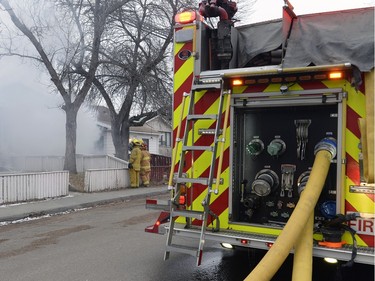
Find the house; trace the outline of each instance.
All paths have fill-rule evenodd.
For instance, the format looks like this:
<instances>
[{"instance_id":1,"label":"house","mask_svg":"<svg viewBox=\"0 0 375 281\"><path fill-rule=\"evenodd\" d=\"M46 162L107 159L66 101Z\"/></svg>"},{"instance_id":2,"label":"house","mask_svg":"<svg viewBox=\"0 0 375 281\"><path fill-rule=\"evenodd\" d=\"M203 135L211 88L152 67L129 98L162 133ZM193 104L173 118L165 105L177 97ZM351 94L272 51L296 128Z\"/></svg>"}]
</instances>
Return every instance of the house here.
<instances>
[{"instance_id":1,"label":"house","mask_svg":"<svg viewBox=\"0 0 375 281\"><path fill-rule=\"evenodd\" d=\"M166 121L162 116L158 115L145 122L143 126L131 126L129 132L130 139L142 139L146 143L151 154L171 157L172 153L172 127L171 122ZM115 150L112 139L111 132L110 114L108 108L101 106L97 106L97 124L100 128L101 134L99 139L96 143L96 147L99 152L104 154L113 155L115 154Z\"/></svg>"}]
</instances>

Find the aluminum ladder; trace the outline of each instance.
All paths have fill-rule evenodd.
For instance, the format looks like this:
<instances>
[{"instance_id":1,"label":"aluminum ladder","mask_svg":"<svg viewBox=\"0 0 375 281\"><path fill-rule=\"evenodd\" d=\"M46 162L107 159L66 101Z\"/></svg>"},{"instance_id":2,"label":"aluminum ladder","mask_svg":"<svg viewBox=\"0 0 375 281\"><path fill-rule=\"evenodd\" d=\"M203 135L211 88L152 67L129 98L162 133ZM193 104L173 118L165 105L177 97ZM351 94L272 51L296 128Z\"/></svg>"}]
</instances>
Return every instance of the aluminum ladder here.
<instances>
[{"instance_id":1,"label":"aluminum ladder","mask_svg":"<svg viewBox=\"0 0 375 281\"><path fill-rule=\"evenodd\" d=\"M184 112L182 108L181 119L177 132L176 143L174 149L174 153L172 156L172 165L169 183L169 188L174 191L174 195L171 201L169 227L167 235L166 248L164 260L168 259L171 251L194 255L196 257L198 267L201 263L205 237L206 227L209 215L213 216L216 222L215 230L218 231L220 227L219 218L209 208L212 192L218 195L218 190L220 183L220 177L224 151L225 135L229 115L230 95L230 90L225 90L223 86L223 82L220 78L220 81L213 84L197 85L193 85L191 93L185 93L183 98L182 105L184 107L186 98L190 97L183 138L179 139L180 130ZM209 174L208 178L183 177L183 172L186 153L190 151L206 151L211 152L211 160ZM178 217L186 217L186 227L190 227L192 219L202 220L198 248L194 247L171 243L175 232L175 222ZM202 184L207 186L205 198L202 202L203 211L200 210L186 209L179 204L179 200L181 192L181 186L187 183L196 184ZM217 114L194 114L195 98L195 93L200 90L220 89L219 105ZM194 130L190 124L199 120L212 120L217 122L213 134L213 143L209 146L200 146L194 145L194 140L191 135ZM178 173L174 180L176 186L173 186L173 173L174 167L177 161L177 151L180 142L182 142L181 154L179 161ZM219 153L219 161L215 180L215 166L219 143L221 143L221 149ZM225 98L227 99L223 127L221 129L223 104ZM190 136L191 138L192 145L188 146L188 140ZM215 189L212 187L216 183Z\"/></svg>"}]
</instances>

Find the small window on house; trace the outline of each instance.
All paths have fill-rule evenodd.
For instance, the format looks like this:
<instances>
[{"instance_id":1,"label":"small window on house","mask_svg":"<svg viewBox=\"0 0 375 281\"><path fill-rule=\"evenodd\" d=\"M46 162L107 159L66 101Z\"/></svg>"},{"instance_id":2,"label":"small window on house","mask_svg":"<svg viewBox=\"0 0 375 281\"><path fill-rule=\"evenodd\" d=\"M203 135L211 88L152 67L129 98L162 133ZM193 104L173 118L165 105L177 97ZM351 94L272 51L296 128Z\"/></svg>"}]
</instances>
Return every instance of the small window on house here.
<instances>
[{"instance_id":1,"label":"small window on house","mask_svg":"<svg viewBox=\"0 0 375 281\"><path fill-rule=\"evenodd\" d=\"M149 139L142 138L142 140L146 145L148 149L150 146L149 141L150 143Z\"/></svg>"},{"instance_id":2,"label":"small window on house","mask_svg":"<svg viewBox=\"0 0 375 281\"><path fill-rule=\"evenodd\" d=\"M161 136L160 134L159 143L162 146L171 147L171 133L169 132L164 132Z\"/></svg>"}]
</instances>

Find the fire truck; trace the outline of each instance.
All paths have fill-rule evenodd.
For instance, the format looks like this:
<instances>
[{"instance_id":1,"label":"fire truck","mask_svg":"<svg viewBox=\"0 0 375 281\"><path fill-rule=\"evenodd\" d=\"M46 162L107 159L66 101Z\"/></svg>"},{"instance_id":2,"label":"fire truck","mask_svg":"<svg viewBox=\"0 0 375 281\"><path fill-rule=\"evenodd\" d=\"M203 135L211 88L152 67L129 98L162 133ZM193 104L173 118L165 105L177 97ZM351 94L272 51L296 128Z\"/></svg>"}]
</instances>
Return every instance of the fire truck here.
<instances>
[{"instance_id":1,"label":"fire truck","mask_svg":"<svg viewBox=\"0 0 375 281\"><path fill-rule=\"evenodd\" d=\"M166 235L165 260L176 252L195 255L198 266L202 261L205 242L211 240L227 246L280 251L278 243L283 251L282 257L271 258L271 264L277 264L274 259L283 259L290 253L299 254L298 245L303 240L310 244L310 257L333 258L349 265L354 262L374 265L374 7L296 16L289 1L282 7L282 19L237 26L234 16L237 11L236 3L228 0L204 0L199 5L199 9L183 11L175 16L174 45L173 131L174 145L169 183L171 198L165 201L148 199L145 207L162 210L154 225L147 227L145 231ZM258 277L250 280L267 280Z\"/></svg>"}]
</instances>

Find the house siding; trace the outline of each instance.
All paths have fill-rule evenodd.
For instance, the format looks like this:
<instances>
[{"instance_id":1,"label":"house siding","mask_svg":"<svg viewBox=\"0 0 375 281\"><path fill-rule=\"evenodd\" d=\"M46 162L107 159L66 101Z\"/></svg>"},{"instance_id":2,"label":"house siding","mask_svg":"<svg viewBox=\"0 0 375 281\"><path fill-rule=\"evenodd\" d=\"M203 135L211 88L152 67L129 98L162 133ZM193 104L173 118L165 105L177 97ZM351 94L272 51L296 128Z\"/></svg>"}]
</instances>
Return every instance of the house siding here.
<instances>
[{"instance_id":1,"label":"house siding","mask_svg":"<svg viewBox=\"0 0 375 281\"><path fill-rule=\"evenodd\" d=\"M133 139L133 138L136 139L148 140L149 147L148 148L149 152L152 154L160 154L159 151L159 135L157 134L153 135L138 133L140 132L130 131L130 138Z\"/></svg>"},{"instance_id":2,"label":"house siding","mask_svg":"<svg viewBox=\"0 0 375 281\"><path fill-rule=\"evenodd\" d=\"M166 134L172 134L172 130L171 125L162 118L160 116L156 116L148 121L141 127L131 127L129 133L130 139L142 139L148 143L148 148L151 154L160 155L168 157L171 157L172 153L172 148L170 144L166 145L160 143L161 138ZM103 145L101 153L109 155L115 155L115 148L113 143L111 134L110 125L102 122L98 122L98 125L107 128L101 132L104 134Z\"/></svg>"},{"instance_id":3,"label":"house siding","mask_svg":"<svg viewBox=\"0 0 375 281\"><path fill-rule=\"evenodd\" d=\"M104 153L110 155L115 155L115 148L112 139L111 131L107 130L105 135L104 144Z\"/></svg>"}]
</instances>

